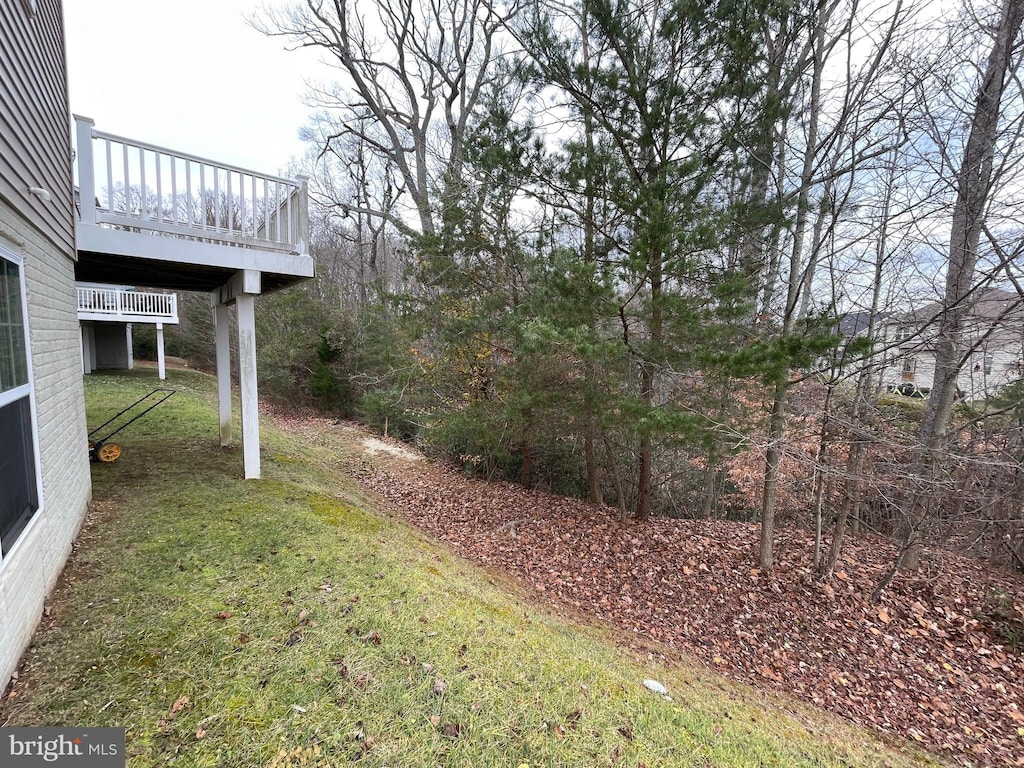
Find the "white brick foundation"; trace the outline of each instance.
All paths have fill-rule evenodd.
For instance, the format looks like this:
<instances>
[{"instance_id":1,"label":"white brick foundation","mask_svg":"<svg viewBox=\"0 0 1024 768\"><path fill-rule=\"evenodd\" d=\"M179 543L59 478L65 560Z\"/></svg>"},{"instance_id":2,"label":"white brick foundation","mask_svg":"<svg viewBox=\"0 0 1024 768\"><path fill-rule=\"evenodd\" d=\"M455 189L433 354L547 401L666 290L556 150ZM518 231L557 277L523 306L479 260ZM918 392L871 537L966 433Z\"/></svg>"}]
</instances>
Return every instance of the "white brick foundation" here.
<instances>
[{"instance_id":1,"label":"white brick foundation","mask_svg":"<svg viewBox=\"0 0 1024 768\"><path fill-rule=\"evenodd\" d=\"M0 200L0 242L23 258L29 322L42 479L42 505L0 565L0 691L6 685L39 622L45 600L61 571L83 520L91 493L82 380L81 338L76 309L73 261Z\"/></svg>"}]
</instances>

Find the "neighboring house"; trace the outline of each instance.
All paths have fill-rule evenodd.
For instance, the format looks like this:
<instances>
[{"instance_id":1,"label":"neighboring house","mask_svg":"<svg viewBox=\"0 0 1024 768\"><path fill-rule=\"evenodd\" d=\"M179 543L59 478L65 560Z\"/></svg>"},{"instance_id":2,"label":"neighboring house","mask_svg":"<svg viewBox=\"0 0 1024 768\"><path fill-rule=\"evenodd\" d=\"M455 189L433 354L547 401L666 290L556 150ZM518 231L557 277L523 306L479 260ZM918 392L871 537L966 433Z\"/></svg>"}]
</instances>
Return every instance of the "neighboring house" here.
<instances>
[{"instance_id":1,"label":"neighboring house","mask_svg":"<svg viewBox=\"0 0 1024 768\"><path fill-rule=\"evenodd\" d=\"M7 683L41 616L44 600L58 577L83 520L91 493L82 373L93 361L84 359L75 282L207 292L215 318L221 443L231 440L231 391L228 307L236 306L244 476L260 477L254 310L256 295L313 276L308 244L305 182L264 175L96 131L89 119L76 118L76 169L72 167L61 0L0 0L0 105L0 348L0 590L0 688ZM75 169L82 195L76 211L73 181Z\"/></svg>"},{"instance_id":2,"label":"neighboring house","mask_svg":"<svg viewBox=\"0 0 1024 768\"><path fill-rule=\"evenodd\" d=\"M1000 388L1024 376L1024 300L1017 293L994 288L979 290L972 298L967 311L963 346L964 356L957 384L965 400L977 400L992 396ZM926 391L932 386L935 367L935 343L938 333L938 320L942 307L940 303L932 303L918 310L889 318L883 329L884 365L881 382L885 387L904 387L908 390Z\"/></svg>"}]
</instances>

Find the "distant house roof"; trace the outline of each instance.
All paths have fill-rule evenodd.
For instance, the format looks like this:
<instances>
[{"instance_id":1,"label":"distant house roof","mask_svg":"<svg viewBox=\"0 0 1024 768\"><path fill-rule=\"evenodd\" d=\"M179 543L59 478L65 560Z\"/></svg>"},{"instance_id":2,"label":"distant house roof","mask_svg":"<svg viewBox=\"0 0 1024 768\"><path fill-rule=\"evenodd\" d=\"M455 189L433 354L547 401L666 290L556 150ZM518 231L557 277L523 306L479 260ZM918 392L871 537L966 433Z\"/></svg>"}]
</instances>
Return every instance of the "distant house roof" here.
<instances>
[{"instance_id":1,"label":"distant house roof","mask_svg":"<svg viewBox=\"0 0 1024 768\"><path fill-rule=\"evenodd\" d=\"M972 294L966 313L965 332L976 337L984 336L991 344L1001 345L1019 343L1024 333L1024 297L1015 292L996 288L986 288ZM921 328L929 326L936 321L943 311L943 304L939 302L930 302L919 309L892 318L889 322L912 325Z\"/></svg>"},{"instance_id":2,"label":"distant house roof","mask_svg":"<svg viewBox=\"0 0 1024 768\"><path fill-rule=\"evenodd\" d=\"M847 337L852 337L864 333L868 328L871 322L872 314L868 311L858 311L844 314L840 319L839 326L839 331L842 336ZM885 321L889 318L889 313L880 313L873 316L877 325Z\"/></svg>"},{"instance_id":3,"label":"distant house roof","mask_svg":"<svg viewBox=\"0 0 1024 768\"><path fill-rule=\"evenodd\" d=\"M1024 297L1015 292L992 288L982 292L973 307L971 314L981 319L994 320L1006 317L1024 318Z\"/></svg>"},{"instance_id":4,"label":"distant house roof","mask_svg":"<svg viewBox=\"0 0 1024 768\"><path fill-rule=\"evenodd\" d=\"M1010 317L1024 319L1024 298L1015 292L997 288L987 288L974 292L968 300L968 315L974 319L992 321ZM933 321L943 312L943 302L934 301L898 316L892 316L891 320L897 322L928 323Z\"/></svg>"}]
</instances>

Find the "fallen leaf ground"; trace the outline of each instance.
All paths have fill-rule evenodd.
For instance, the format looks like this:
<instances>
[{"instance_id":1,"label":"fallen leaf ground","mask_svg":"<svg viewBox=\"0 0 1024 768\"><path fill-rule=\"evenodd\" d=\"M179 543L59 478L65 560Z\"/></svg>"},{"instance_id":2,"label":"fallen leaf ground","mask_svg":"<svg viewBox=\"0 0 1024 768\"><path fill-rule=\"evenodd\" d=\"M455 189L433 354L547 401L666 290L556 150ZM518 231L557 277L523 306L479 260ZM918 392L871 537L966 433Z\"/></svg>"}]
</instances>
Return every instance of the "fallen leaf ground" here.
<instances>
[{"instance_id":1,"label":"fallen leaf ground","mask_svg":"<svg viewBox=\"0 0 1024 768\"><path fill-rule=\"evenodd\" d=\"M379 449L352 463L350 470L412 524L450 544L463 557L511 573L525 586L558 605L614 625L641 642L651 640L700 659L722 673L764 689L791 694L860 723L910 739L966 765L1024 766L1024 659L1009 650L984 616L998 594L1011 605L1024 606L1024 579L948 553L935 553L925 572L898 577L877 606L868 600L873 588L896 554L891 544L877 537L863 537L848 544L832 584L823 585L811 579L809 534L794 529L781 532L777 546L778 566L768 575L755 568L758 531L754 525L718 521L658 519L642 524L619 524L615 511L505 483L487 483L434 463ZM353 427L310 418L291 421L291 427L323 440Z\"/></svg>"}]
</instances>

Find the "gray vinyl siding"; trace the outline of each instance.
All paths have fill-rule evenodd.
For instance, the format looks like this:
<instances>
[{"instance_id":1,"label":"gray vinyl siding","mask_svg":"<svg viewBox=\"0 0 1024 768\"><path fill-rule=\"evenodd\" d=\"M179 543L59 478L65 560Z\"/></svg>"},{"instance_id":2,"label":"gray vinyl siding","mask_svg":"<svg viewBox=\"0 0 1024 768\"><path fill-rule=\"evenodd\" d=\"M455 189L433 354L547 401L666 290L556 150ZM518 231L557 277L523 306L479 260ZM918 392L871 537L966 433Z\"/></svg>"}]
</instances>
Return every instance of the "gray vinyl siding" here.
<instances>
[{"instance_id":1,"label":"gray vinyl siding","mask_svg":"<svg viewBox=\"0 0 1024 768\"><path fill-rule=\"evenodd\" d=\"M26 220L30 222L68 258L75 259L71 145L63 35L63 18L60 0L39 0L35 16L28 13L22 0L0 0L0 196ZM49 191L51 198L47 203L28 192L28 187L41 187Z\"/></svg>"}]
</instances>

